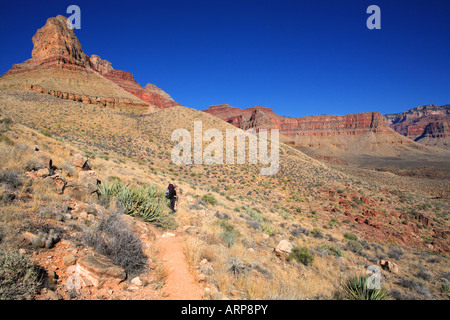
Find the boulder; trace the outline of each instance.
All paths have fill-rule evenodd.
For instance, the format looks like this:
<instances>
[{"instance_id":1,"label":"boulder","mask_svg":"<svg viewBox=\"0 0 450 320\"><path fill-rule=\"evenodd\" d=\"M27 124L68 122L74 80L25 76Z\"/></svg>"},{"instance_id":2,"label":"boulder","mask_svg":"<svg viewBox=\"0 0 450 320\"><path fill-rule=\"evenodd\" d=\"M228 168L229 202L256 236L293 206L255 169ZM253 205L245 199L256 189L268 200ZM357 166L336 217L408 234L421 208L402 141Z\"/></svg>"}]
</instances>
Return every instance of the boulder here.
<instances>
[{"instance_id":1,"label":"boulder","mask_svg":"<svg viewBox=\"0 0 450 320\"><path fill-rule=\"evenodd\" d=\"M63 264L66 266L70 266L75 264L76 260L76 258L74 254L69 254L63 257Z\"/></svg>"},{"instance_id":2,"label":"boulder","mask_svg":"<svg viewBox=\"0 0 450 320\"><path fill-rule=\"evenodd\" d=\"M79 154L76 154L71 158L70 163L71 164L77 168L81 169L82 170L90 170L90 168L88 158L84 157L83 156Z\"/></svg>"},{"instance_id":3,"label":"boulder","mask_svg":"<svg viewBox=\"0 0 450 320\"><path fill-rule=\"evenodd\" d=\"M381 267L384 270L397 274L399 271L398 265L390 261L384 260L379 260L378 263Z\"/></svg>"},{"instance_id":4,"label":"boulder","mask_svg":"<svg viewBox=\"0 0 450 320\"><path fill-rule=\"evenodd\" d=\"M91 194L98 191L98 186L101 182L98 176L95 171L83 171L81 172L80 172L78 177L78 181L88 189L89 194Z\"/></svg>"},{"instance_id":5,"label":"boulder","mask_svg":"<svg viewBox=\"0 0 450 320\"><path fill-rule=\"evenodd\" d=\"M66 186L66 182L65 179L58 174L54 174L56 175L48 176L44 179L44 183L45 182L53 188L55 192L59 194L63 194Z\"/></svg>"},{"instance_id":6,"label":"boulder","mask_svg":"<svg viewBox=\"0 0 450 320\"><path fill-rule=\"evenodd\" d=\"M34 153L34 158L42 167L43 168L53 169L53 165L51 157L47 154L46 153L39 150L35 150Z\"/></svg>"},{"instance_id":7,"label":"boulder","mask_svg":"<svg viewBox=\"0 0 450 320\"><path fill-rule=\"evenodd\" d=\"M40 169L36 172L36 176L38 177L45 178L49 176L50 174L50 170L47 168L42 168L44 169Z\"/></svg>"},{"instance_id":8,"label":"boulder","mask_svg":"<svg viewBox=\"0 0 450 320\"><path fill-rule=\"evenodd\" d=\"M89 197L94 193L94 195L97 190L96 188L94 192L91 192L93 190L92 186L90 187L80 183L76 181L68 181L64 189L64 194L68 195L72 198L76 200L80 200L80 201L87 197Z\"/></svg>"},{"instance_id":9,"label":"boulder","mask_svg":"<svg viewBox=\"0 0 450 320\"><path fill-rule=\"evenodd\" d=\"M286 240L282 240L277 246L274 251L275 251L276 255L283 258L287 258L290 254L291 253L294 246L293 245L290 241Z\"/></svg>"},{"instance_id":10,"label":"boulder","mask_svg":"<svg viewBox=\"0 0 450 320\"><path fill-rule=\"evenodd\" d=\"M124 269L118 266L114 265L110 259L102 255L96 254L94 255L86 256L79 259L76 264L77 268L76 270L80 276L91 283L95 287L105 283L110 283L115 285L120 283L126 279L126 273Z\"/></svg>"}]
</instances>

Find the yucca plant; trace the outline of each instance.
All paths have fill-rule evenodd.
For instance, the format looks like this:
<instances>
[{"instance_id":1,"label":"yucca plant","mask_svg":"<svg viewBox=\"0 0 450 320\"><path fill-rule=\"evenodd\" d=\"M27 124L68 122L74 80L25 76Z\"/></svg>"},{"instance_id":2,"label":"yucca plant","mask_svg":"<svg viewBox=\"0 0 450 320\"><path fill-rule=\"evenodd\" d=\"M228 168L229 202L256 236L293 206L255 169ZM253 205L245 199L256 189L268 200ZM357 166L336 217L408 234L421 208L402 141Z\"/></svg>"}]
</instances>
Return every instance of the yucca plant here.
<instances>
[{"instance_id":1,"label":"yucca plant","mask_svg":"<svg viewBox=\"0 0 450 320\"><path fill-rule=\"evenodd\" d=\"M103 184L99 187L101 203L108 204L111 198L116 198L123 208L125 213L129 215L141 217L145 222L160 222L164 213L164 209L168 207L168 201L165 197L164 191L153 185L137 187L126 184L116 180L113 184Z\"/></svg>"},{"instance_id":2,"label":"yucca plant","mask_svg":"<svg viewBox=\"0 0 450 320\"><path fill-rule=\"evenodd\" d=\"M351 277L344 282L342 286L343 295L345 299L354 300L388 300L388 295L384 289L369 289L367 285L367 281L368 277L361 275L359 276L355 276Z\"/></svg>"}]
</instances>

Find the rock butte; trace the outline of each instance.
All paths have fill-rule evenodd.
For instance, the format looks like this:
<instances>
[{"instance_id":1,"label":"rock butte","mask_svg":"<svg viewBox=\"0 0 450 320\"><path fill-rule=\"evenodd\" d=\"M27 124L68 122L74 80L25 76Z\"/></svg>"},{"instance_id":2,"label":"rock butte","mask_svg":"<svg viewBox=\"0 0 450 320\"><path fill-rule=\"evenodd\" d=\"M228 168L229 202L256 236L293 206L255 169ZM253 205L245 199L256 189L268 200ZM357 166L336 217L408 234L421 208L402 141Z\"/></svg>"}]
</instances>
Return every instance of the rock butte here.
<instances>
[{"instance_id":1,"label":"rock butte","mask_svg":"<svg viewBox=\"0 0 450 320\"><path fill-rule=\"evenodd\" d=\"M165 92L153 84L147 84L144 88L136 82L132 74L126 71L114 70L111 63L102 59L97 55L87 56L82 50L81 45L73 30L69 29L66 24L67 18L63 16L59 15L57 17L49 18L44 26L36 32L32 39L33 43L32 58L20 64L16 64L4 75L10 75L22 73L35 70L60 69L99 74L149 104L161 108L166 108L179 105ZM104 103L115 104L111 100ZM89 99L95 99L98 97L89 97ZM71 94L67 92L66 95Z\"/></svg>"}]
</instances>

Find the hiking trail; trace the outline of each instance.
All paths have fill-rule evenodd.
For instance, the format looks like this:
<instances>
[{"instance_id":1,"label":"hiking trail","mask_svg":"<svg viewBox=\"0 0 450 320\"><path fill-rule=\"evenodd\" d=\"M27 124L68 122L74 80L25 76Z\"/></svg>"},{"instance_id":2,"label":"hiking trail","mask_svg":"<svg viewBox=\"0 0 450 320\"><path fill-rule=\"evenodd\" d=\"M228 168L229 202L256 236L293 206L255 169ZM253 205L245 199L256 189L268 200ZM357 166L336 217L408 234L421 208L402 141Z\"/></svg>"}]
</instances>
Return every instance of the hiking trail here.
<instances>
[{"instance_id":1,"label":"hiking trail","mask_svg":"<svg viewBox=\"0 0 450 320\"><path fill-rule=\"evenodd\" d=\"M158 236L157 245L159 249L159 256L165 268L167 275L165 283L162 289L166 300L200 300L203 298L202 293L202 288L192 274L184 253L184 245L183 236L178 233L168 233Z\"/></svg>"}]
</instances>

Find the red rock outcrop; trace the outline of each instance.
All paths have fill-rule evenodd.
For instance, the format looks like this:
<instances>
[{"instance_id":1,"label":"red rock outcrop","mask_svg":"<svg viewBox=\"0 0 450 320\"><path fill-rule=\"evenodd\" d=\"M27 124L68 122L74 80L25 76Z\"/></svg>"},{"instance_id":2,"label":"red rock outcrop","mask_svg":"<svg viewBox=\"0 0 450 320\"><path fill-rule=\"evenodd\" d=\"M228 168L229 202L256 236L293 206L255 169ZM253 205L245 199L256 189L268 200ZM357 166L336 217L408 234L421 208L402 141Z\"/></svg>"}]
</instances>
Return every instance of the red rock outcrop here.
<instances>
[{"instance_id":1,"label":"red rock outcrop","mask_svg":"<svg viewBox=\"0 0 450 320\"><path fill-rule=\"evenodd\" d=\"M417 142L427 145L431 145L443 148L448 149L450 145L450 132L449 128L450 124L450 105L445 105L440 107L436 105L424 105L401 113L384 115L386 118L390 126L397 132Z\"/></svg>"},{"instance_id":2,"label":"red rock outcrop","mask_svg":"<svg viewBox=\"0 0 450 320\"><path fill-rule=\"evenodd\" d=\"M79 41L75 35L73 30L67 27L67 18L63 16L59 15L57 17L49 18L44 26L38 30L32 39L33 43L32 58L20 64L15 64L11 70L5 74L12 74L26 72L30 70L41 69L56 68L80 71L86 71L91 70L90 58L83 52Z\"/></svg>"},{"instance_id":3,"label":"red rock outcrop","mask_svg":"<svg viewBox=\"0 0 450 320\"><path fill-rule=\"evenodd\" d=\"M165 92L156 86L148 83L144 88L136 82L133 75L127 71L115 70L110 62L103 60L98 55L93 55L91 58L91 62L95 70L101 74L104 77L115 83L125 90L131 93L146 102L159 108L167 108L179 105Z\"/></svg>"},{"instance_id":4,"label":"red rock outcrop","mask_svg":"<svg viewBox=\"0 0 450 320\"><path fill-rule=\"evenodd\" d=\"M136 82L133 75L127 71L115 70L109 61L101 59L98 55L93 55L90 59L83 51L80 43L75 35L74 31L67 26L68 19L60 15L54 18L49 18L44 26L36 32L32 39L34 47L32 51L32 58L20 64L16 64L4 75L10 75L35 70L56 68L76 71L97 73L116 84L123 89L129 92L145 102L159 108L166 108L179 105L165 92L154 85L149 84L144 88ZM61 93L55 96L63 98L65 94ZM86 97L86 102L90 103Z\"/></svg>"},{"instance_id":5,"label":"red rock outcrop","mask_svg":"<svg viewBox=\"0 0 450 320\"><path fill-rule=\"evenodd\" d=\"M76 94L55 90L47 89L37 85L32 85L24 87L25 90L29 90L41 93L48 94L57 98L79 102L98 105L98 106L111 107L130 106L140 108L145 111L149 106L144 102L140 104L135 101L128 99L121 98L101 97L93 97L84 95Z\"/></svg>"}]
</instances>

